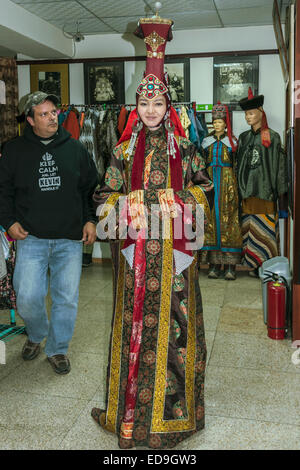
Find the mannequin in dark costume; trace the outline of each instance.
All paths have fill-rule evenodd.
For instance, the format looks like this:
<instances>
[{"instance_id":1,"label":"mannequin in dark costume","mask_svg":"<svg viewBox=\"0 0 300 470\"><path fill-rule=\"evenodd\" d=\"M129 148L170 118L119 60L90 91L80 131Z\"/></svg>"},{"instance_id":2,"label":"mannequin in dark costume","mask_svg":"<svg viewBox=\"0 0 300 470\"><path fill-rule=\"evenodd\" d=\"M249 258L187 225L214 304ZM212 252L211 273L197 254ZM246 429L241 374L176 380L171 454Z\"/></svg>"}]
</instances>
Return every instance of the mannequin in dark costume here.
<instances>
[{"instance_id":1,"label":"mannequin in dark costume","mask_svg":"<svg viewBox=\"0 0 300 470\"><path fill-rule=\"evenodd\" d=\"M250 268L250 275L257 276L259 267L264 261L279 255L279 236L278 217L287 217L286 207L287 179L287 160L282 148L279 134L268 127L266 115L263 109L264 95L254 96L250 88L248 97L238 102L245 113L245 118L251 129L239 135L239 143L237 153L237 163L238 167L237 174L239 190L242 204L243 263Z\"/></svg>"}]
</instances>

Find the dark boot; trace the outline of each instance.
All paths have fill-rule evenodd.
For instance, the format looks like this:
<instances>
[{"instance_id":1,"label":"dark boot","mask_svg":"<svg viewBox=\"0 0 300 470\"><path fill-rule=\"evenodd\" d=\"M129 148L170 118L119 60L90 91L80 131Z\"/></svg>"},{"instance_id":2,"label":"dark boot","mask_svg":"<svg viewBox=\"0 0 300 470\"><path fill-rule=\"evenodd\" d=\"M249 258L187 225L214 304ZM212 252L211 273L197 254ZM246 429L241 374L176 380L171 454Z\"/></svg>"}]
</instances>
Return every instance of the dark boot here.
<instances>
[{"instance_id":1,"label":"dark boot","mask_svg":"<svg viewBox=\"0 0 300 470\"><path fill-rule=\"evenodd\" d=\"M39 354L41 350L40 343L34 343L27 339L23 347L22 352L22 358L27 361L35 359Z\"/></svg>"},{"instance_id":2,"label":"dark boot","mask_svg":"<svg viewBox=\"0 0 300 470\"><path fill-rule=\"evenodd\" d=\"M256 269L251 270L248 272L249 276L256 278L258 278L259 277L258 268L254 268Z\"/></svg>"},{"instance_id":3,"label":"dark boot","mask_svg":"<svg viewBox=\"0 0 300 470\"><path fill-rule=\"evenodd\" d=\"M91 266L93 264L92 259L92 254L90 253L83 253L82 262L82 266L85 267Z\"/></svg>"},{"instance_id":4,"label":"dark boot","mask_svg":"<svg viewBox=\"0 0 300 470\"><path fill-rule=\"evenodd\" d=\"M224 279L229 280L234 280L236 279L236 275L235 271L236 267L235 265L224 265Z\"/></svg>"},{"instance_id":5,"label":"dark boot","mask_svg":"<svg viewBox=\"0 0 300 470\"><path fill-rule=\"evenodd\" d=\"M217 264L211 264L209 268L208 277L214 279L218 279L220 275L221 265Z\"/></svg>"}]
</instances>

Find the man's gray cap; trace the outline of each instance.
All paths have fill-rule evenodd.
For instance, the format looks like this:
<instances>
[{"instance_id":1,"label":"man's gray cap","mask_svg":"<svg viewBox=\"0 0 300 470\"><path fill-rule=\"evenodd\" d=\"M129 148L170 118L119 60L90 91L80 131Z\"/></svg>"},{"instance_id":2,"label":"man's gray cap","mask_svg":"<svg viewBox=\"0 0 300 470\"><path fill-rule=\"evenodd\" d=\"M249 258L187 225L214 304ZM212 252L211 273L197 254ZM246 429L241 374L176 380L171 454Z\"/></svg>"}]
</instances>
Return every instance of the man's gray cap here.
<instances>
[{"instance_id":1,"label":"man's gray cap","mask_svg":"<svg viewBox=\"0 0 300 470\"><path fill-rule=\"evenodd\" d=\"M35 91L37 92L32 93L28 96L27 100L24 106L24 112L26 116L30 110L33 106L36 106L48 100L52 102L56 105L59 103L59 99L56 95L50 94L45 93L40 91Z\"/></svg>"}]
</instances>

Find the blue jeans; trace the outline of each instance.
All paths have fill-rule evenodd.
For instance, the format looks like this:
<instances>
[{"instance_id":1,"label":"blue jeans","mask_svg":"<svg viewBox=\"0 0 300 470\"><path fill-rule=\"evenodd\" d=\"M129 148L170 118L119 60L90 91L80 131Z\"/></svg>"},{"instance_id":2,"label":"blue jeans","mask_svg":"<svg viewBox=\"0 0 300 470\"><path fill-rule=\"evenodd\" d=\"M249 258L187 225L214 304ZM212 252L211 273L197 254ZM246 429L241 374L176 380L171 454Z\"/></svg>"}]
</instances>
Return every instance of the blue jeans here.
<instances>
[{"instance_id":1,"label":"blue jeans","mask_svg":"<svg viewBox=\"0 0 300 470\"><path fill-rule=\"evenodd\" d=\"M59 354L66 354L68 346L73 334L77 313L80 280L82 267L82 242L64 239L41 239L28 235L26 239L17 241L16 260L13 282L16 293L18 313L24 321L29 340L35 343L39 343L47 336L45 352L48 356ZM50 322L48 318L45 301L48 290L49 279L52 303Z\"/></svg>"}]
</instances>

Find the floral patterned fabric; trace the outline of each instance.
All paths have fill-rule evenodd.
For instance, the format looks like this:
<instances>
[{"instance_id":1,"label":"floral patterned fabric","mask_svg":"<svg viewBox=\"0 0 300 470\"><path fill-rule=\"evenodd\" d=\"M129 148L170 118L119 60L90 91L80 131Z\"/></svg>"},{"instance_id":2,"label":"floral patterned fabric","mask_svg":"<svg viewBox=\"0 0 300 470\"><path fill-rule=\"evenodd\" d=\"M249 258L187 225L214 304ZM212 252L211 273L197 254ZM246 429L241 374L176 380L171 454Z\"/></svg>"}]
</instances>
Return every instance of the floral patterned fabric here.
<instances>
[{"instance_id":1,"label":"floral patterned fabric","mask_svg":"<svg viewBox=\"0 0 300 470\"><path fill-rule=\"evenodd\" d=\"M13 241L10 244L10 253L9 257L6 261L7 270L7 274L0 282L0 310L12 309L16 309L16 297L15 292L13 288L13 276L15 261L15 250Z\"/></svg>"},{"instance_id":2,"label":"floral patterned fabric","mask_svg":"<svg viewBox=\"0 0 300 470\"><path fill-rule=\"evenodd\" d=\"M118 436L120 447L146 446L154 449L174 447L177 443L204 427L204 378L206 354L201 295L198 280L198 271L195 252L193 264L179 275L175 274L172 240L163 238L161 225L158 238L146 238L144 246L140 252L142 267L140 271L130 268L122 253L123 242L111 242L114 279L114 306L107 377L106 409L100 420L101 425ZM213 186L205 171L203 158L188 140L180 137L178 142L182 161L182 190L175 192L182 201L191 203L194 212L198 203L204 203L207 218L213 199ZM146 131L145 161L143 183L147 182L148 189L144 189L144 203L149 210L152 204L159 204L159 190L168 188L170 178L165 131L161 128L153 133ZM104 186L95 192L95 201L99 204L107 204L102 212L107 214L112 206L118 210L118 197L131 193L132 159L126 160L127 141L114 149ZM138 283L144 291L139 316L136 318L136 303L140 301L135 290ZM146 163L146 157L152 152L150 171ZM111 174L118 175L118 184L112 183Z\"/></svg>"}]
</instances>

